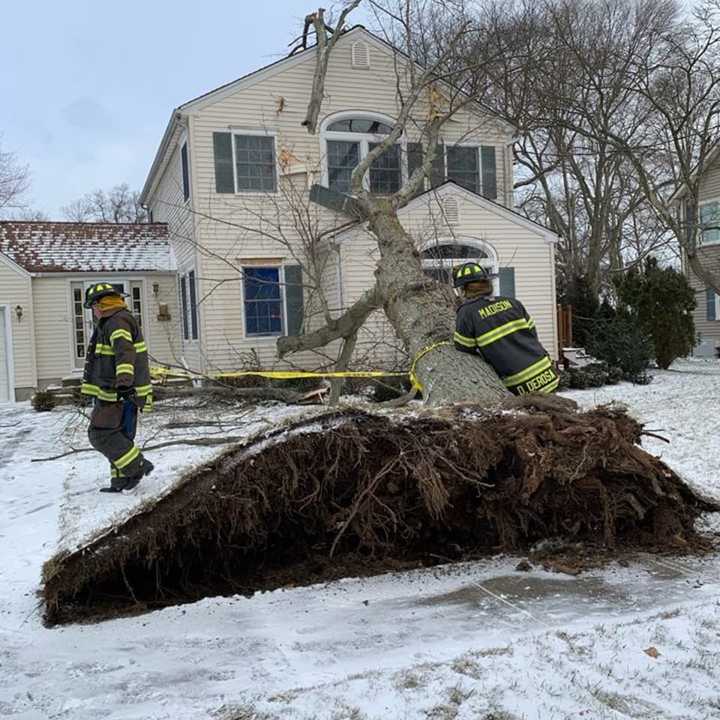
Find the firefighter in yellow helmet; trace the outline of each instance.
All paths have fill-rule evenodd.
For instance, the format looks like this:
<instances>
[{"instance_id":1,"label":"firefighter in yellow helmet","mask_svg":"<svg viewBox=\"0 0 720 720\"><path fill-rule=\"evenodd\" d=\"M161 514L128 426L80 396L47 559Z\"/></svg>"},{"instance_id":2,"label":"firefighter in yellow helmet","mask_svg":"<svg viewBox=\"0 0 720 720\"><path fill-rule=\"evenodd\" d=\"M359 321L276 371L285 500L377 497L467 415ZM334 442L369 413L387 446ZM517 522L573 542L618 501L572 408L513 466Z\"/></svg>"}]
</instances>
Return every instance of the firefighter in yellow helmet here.
<instances>
[{"instance_id":1,"label":"firefighter in yellow helmet","mask_svg":"<svg viewBox=\"0 0 720 720\"><path fill-rule=\"evenodd\" d=\"M88 433L91 445L110 461L111 486L102 488L100 492L120 492L134 488L144 476L152 471L154 465L145 459L134 442L138 410L149 410L152 405L152 396L147 349L138 322L129 311L120 292L109 283L97 283L86 290L84 307L92 309L96 325L87 350L81 393L95 398Z\"/></svg>"},{"instance_id":2,"label":"firefighter in yellow helmet","mask_svg":"<svg viewBox=\"0 0 720 720\"><path fill-rule=\"evenodd\" d=\"M558 389L559 379L551 359L539 340L534 321L521 303L513 298L493 296L492 278L480 264L469 262L453 270L453 283L455 288L463 288L464 300L457 311L454 343L457 350L480 355L492 366L509 391L517 395L534 392L548 394Z\"/></svg>"}]
</instances>

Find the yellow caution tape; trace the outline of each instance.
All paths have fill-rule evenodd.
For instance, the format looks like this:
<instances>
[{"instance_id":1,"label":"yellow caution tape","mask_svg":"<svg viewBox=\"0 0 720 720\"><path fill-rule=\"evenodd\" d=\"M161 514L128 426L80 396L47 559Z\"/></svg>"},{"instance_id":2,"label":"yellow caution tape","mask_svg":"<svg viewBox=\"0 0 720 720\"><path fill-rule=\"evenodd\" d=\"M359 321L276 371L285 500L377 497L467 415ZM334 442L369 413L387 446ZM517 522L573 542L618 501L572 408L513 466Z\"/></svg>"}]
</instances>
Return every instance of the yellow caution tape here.
<instances>
[{"instance_id":1,"label":"yellow caution tape","mask_svg":"<svg viewBox=\"0 0 720 720\"><path fill-rule=\"evenodd\" d=\"M449 341L439 341L428 346L416 354L408 374L412 384L412 388L418 391L422 391L423 387L418 378L415 372L416 365L424 356L438 347L450 344Z\"/></svg>"},{"instance_id":2,"label":"yellow caution tape","mask_svg":"<svg viewBox=\"0 0 720 720\"><path fill-rule=\"evenodd\" d=\"M185 370L180 370L157 366L151 367L150 372L152 378L158 380L168 378L181 378L185 379L200 378L224 379L244 377L260 377L268 379L283 380L310 378L371 378L394 377L409 377L413 388L417 390L422 390L422 386L415 372L416 365L422 357L438 347L449 344L449 341L439 341L425 348L416 355L413 361L409 372L361 371L332 371L324 372L302 371L241 371L214 373L209 375Z\"/></svg>"},{"instance_id":3,"label":"yellow caution tape","mask_svg":"<svg viewBox=\"0 0 720 720\"><path fill-rule=\"evenodd\" d=\"M207 374L195 373L188 371L173 370L155 366L151 370L151 376L156 379L165 378L205 378L209 377L215 379L246 377L260 377L281 380L308 378L362 378L385 377L406 377L408 372L360 371L316 372L308 371L242 371Z\"/></svg>"}]
</instances>

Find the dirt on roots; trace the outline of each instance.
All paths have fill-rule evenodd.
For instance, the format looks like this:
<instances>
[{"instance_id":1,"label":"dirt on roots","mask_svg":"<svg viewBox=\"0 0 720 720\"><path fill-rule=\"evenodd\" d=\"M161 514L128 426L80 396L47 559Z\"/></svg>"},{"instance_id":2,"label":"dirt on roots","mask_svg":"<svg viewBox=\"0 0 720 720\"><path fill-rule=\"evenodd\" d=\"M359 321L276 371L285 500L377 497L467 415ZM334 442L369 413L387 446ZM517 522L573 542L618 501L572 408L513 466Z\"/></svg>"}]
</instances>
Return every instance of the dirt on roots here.
<instances>
[{"instance_id":1,"label":"dirt on roots","mask_svg":"<svg viewBox=\"0 0 720 720\"><path fill-rule=\"evenodd\" d=\"M43 590L48 624L111 616L222 594L249 594L257 590L311 583L343 576L368 574L502 551L523 551L541 539L560 538L609 551L630 547L662 550L703 546L692 526L701 512L719 509L697 496L661 461L638 447L643 426L619 409L605 407L582 413L563 408L538 406L517 412L485 413L476 408L458 407L413 414L340 411L297 423L230 449L214 460L191 471L168 493L74 552L56 555L45 564Z\"/></svg>"}]
</instances>

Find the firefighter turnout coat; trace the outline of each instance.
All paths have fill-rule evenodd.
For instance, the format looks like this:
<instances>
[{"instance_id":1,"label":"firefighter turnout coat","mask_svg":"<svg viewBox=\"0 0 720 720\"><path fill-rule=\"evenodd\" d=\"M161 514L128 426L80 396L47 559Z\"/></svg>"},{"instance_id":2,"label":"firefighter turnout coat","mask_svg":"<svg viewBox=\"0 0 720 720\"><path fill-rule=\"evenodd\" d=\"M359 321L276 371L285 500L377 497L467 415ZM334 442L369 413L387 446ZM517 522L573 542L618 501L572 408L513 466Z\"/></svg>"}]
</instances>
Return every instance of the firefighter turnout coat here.
<instances>
[{"instance_id":1,"label":"firefighter turnout coat","mask_svg":"<svg viewBox=\"0 0 720 720\"><path fill-rule=\"evenodd\" d=\"M134 387L136 394L134 401L139 408L149 410L152 404L152 395L147 348L137 321L127 309L122 308L97 321L87 352L81 393L106 402L116 402L118 398L116 390L119 387Z\"/></svg>"},{"instance_id":2,"label":"firefighter turnout coat","mask_svg":"<svg viewBox=\"0 0 720 720\"><path fill-rule=\"evenodd\" d=\"M490 364L509 390L517 395L534 392L549 394L558 388L559 379L550 358L538 339L534 321L519 301L511 298L483 296L464 302L457 310L454 344L458 350L480 355Z\"/></svg>"}]
</instances>

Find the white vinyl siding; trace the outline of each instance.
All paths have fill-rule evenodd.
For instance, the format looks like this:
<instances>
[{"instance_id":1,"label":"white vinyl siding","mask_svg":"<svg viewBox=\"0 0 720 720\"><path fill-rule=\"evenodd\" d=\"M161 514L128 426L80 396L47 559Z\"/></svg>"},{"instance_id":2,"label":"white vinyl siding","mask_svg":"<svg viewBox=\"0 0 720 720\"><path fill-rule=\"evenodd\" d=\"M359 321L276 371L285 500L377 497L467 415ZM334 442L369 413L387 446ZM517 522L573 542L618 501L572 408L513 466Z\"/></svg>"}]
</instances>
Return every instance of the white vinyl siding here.
<instances>
[{"instance_id":1,"label":"white vinyl siding","mask_svg":"<svg viewBox=\"0 0 720 720\"><path fill-rule=\"evenodd\" d=\"M6 305L11 328L12 344L12 363L14 367L14 387L19 388L31 388L36 386L36 373L34 323L31 283L30 277L0 255L0 305ZM22 309L22 317L18 319L16 309L19 305Z\"/></svg>"},{"instance_id":2,"label":"white vinyl siding","mask_svg":"<svg viewBox=\"0 0 720 720\"><path fill-rule=\"evenodd\" d=\"M156 222L167 222L170 242L178 268L194 267L199 278L202 271L202 254L198 251L197 236L197 219L192 210L201 207L202 203L198 201L197 158L193 142L193 119L188 119L188 132L177 128L170 142L170 155L157 183L147 200ZM167 305L171 312L172 321L157 321L157 329L168 356L176 364L186 364L194 370L204 371L204 357L197 344L182 346L181 314L179 308L178 283L173 278L172 293L161 283L162 288L158 302ZM185 201L183 195L182 161L181 152L182 145L187 147L189 172L189 199ZM154 307L150 323L155 324L157 311ZM200 330L203 320L201 315L198 320ZM198 294L203 291L198 283Z\"/></svg>"},{"instance_id":3,"label":"white vinyl siding","mask_svg":"<svg viewBox=\"0 0 720 720\"><path fill-rule=\"evenodd\" d=\"M73 294L75 288L84 288L91 279L80 276L40 276L32 279L32 293L35 319L37 358L37 378L40 385L56 382L63 377L82 370L84 358L76 358L75 312ZM141 290L141 300L144 304L143 321L143 333L153 358L160 362L176 363L182 354L179 340L173 326L178 322L175 277L171 274L145 275L141 281L136 275L123 278L109 278L114 282L123 282L129 290L136 287ZM160 303L167 305L172 318L170 322L159 321L157 317ZM86 322L84 342L86 346L90 338L90 329ZM158 286L157 295L152 292L154 283ZM107 276L93 278L93 280L108 280Z\"/></svg>"},{"instance_id":4,"label":"white vinyl siding","mask_svg":"<svg viewBox=\"0 0 720 720\"><path fill-rule=\"evenodd\" d=\"M700 342L713 347L720 344L720 321L708 318L707 291L706 284L695 276L692 271L688 270L688 279L696 294L697 305L693 314L696 330L700 338ZM699 202L699 219L702 223L703 208L712 203L720 201L720 156L708 167L702 177L698 192ZM713 242L700 244L697 250L698 259L704 267L720 278L720 243ZM720 318L720 306L716 297L715 302L715 318Z\"/></svg>"},{"instance_id":5,"label":"white vinyl siding","mask_svg":"<svg viewBox=\"0 0 720 720\"><path fill-rule=\"evenodd\" d=\"M278 258L283 265L296 264L302 254L301 243L287 195L306 198L309 184L322 182L326 148L319 134L312 135L301 125L316 65L313 53L301 58L292 58L274 72L263 72L235 91L228 89L190 106L187 110L191 189L190 208L197 212L192 227L184 226L182 212L157 217L161 199L172 198L171 188L179 188L182 204L181 184L168 170L149 201L157 221L169 221L171 240L179 268L195 268L198 274L198 296L204 298L199 310L199 343L190 343L182 350L189 366L202 370L206 367L233 369L246 362L269 367L287 367L277 359L274 337L247 338L244 327L242 286L239 270L242 258ZM325 95L320 114L320 122L341 113L378 113L391 118L397 116L395 61L391 54L359 28L340 38L334 50L326 78ZM219 133L238 135L255 134L274 138L277 192L217 192L213 135ZM492 119L463 110L444 131L444 142L496 147L497 185L501 203L510 196L506 146L512 137L510 129ZM362 71L352 73L352 44L359 41L368 44L371 65ZM348 220L311 204L309 211L325 227ZM293 355L288 361L299 367L315 367L324 361L312 352ZM339 279L328 292L337 299L346 287ZM418 108L418 117L427 118L428 106L424 99ZM168 162L168 168L178 168L176 148ZM282 235L284 244L271 238ZM311 324L320 323L319 316L312 318ZM235 162L227 170L238 171ZM410 135L404 142L420 139ZM317 310L319 303L306 303ZM329 269L322 276L334 275Z\"/></svg>"},{"instance_id":6,"label":"white vinyl siding","mask_svg":"<svg viewBox=\"0 0 720 720\"><path fill-rule=\"evenodd\" d=\"M540 340L553 358L557 358L556 309L552 268L552 245L544 240L542 234L521 223L514 222L498 212L489 210L475 202L465 193L456 191L461 220L460 224L447 229L445 240L449 241L454 236L462 239L457 241L465 245L465 238L475 238L482 243L491 245L497 256L498 267L514 267L515 296L535 319ZM370 235L361 229L342 237L342 272L345 293L344 304L347 308L366 290L372 285L374 268L378 255L377 245ZM400 219L416 238L431 238L439 228L444 235L442 216L435 201L418 201L400 211ZM363 342L366 346L382 337L385 348L379 355L397 356L395 349L397 343L383 315L376 312L367 328L363 330ZM444 195L450 192L449 188L440 192Z\"/></svg>"}]
</instances>

